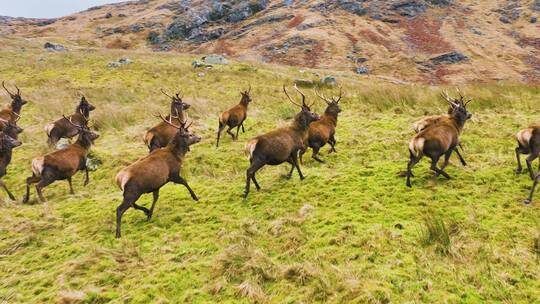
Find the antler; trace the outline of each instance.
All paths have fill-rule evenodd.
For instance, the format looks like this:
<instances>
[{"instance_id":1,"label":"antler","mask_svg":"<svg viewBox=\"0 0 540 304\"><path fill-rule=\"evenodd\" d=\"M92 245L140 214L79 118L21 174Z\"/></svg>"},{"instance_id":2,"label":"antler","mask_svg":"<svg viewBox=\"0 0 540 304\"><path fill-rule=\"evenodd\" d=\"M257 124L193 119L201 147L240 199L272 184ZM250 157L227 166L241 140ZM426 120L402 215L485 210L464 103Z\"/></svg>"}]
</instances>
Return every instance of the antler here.
<instances>
[{"instance_id":1,"label":"antler","mask_svg":"<svg viewBox=\"0 0 540 304\"><path fill-rule=\"evenodd\" d=\"M79 129L83 129L83 127L72 122L71 118L66 117L64 114L62 115L65 120L66 120L72 125ZM88 122L87 120L86 122Z\"/></svg>"},{"instance_id":2,"label":"antler","mask_svg":"<svg viewBox=\"0 0 540 304\"><path fill-rule=\"evenodd\" d=\"M443 91L441 94L442 97L453 106L456 107L458 106L448 94L447 91Z\"/></svg>"},{"instance_id":3,"label":"antler","mask_svg":"<svg viewBox=\"0 0 540 304\"><path fill-rule=\"evenodd\" d=\"M175 128L179 130L183 127L182 126L178 126L172 123L172 118L171 118L168 120L164 117L163 116L160 112L159 115L159 117L166 123Z\"/></svg>"},{"instance_id":4,"label":"antler","mask_svg":"<svg viewBox=\"0 0 540 304\"><path fill-rule=\"evenodd\" d=\"M289 95L286 89L285 85L283 85L283 88L284 92L288 98L291 102L292 103L297 106L302 107L302 105L300 105L293 101L293 100Z\"/></svg>"},{"instance_id":5,"label":"antler","mask_svg":"<svg viewBox=\"0 0 540 304\"><path fill-rule=\"evenodd\" d=\"M166 93L165 93L163 89L160 89L161 93L168 97L172 99L174 97L172 97Z\"/></svg>"},{"instance_id":6,"label":"antler","mask_svg":"<svg viewBox=\"0 0 540 304\"><path fill-rule=\"evenodd\" d=\"M305 97L304 93L299 90L296 84L295 83L294 88L302 97L302 105L304 106L308 106L306 105L305 101ZM309 107L313 105L314 104L312 104L307 107Z\"/></svg>"},{"instance_id":7,"label":"antler","mask_svg":"<svg viewBox=\"0 0 540 304\"><path fill-rule=\"evenodd\" d=\"M323 95L317 90L315 90L316 95L321 99L325 101L327 104L331 103L331 100L327 98Z\"/></svg>"},{"instance_id":8,"label":"antler","mask_svg":"<svg viewBox=\"0 0 540 304\"><path fill-rule=\"evenodd\" d=\"M7 89L5 85L5 81L2 81L2 85L3 87L10 96L14 96L14 94L13 94Z\"/></svg>"},{"instance_id":9,"label":"antler","mask_svg":"<svg viewBox=\"0 0 540 304\"><path fill-rule=\"evenodd\" d=\"M184 94L181 95L183 96L179 96L180 93L182 93L180 90L179 92L175 94L178 99L181 100L184 96Z\"/></svg>"},{"instance_id":10,"label":"antler","mask_svg":"<svg viewBox=\"0 0 540 304\"><path fill-rule=\"evenodd\" d=\"M339 94L336 101L335 99L334 99L337 104L341 99L342 99L343 95L342 85L341 87L340 85L340 89Z\"/></svg>"},{"instance_id":11,"label":"antler","mask_svg":"<svg viewBox=\"0 0 540 304\"><path fill-rule=\"evenodd\" d=\"M249 85L249 87L247 93L248 94L250 94L252 88L250 83Z\"/></svg>"}]
</instances>

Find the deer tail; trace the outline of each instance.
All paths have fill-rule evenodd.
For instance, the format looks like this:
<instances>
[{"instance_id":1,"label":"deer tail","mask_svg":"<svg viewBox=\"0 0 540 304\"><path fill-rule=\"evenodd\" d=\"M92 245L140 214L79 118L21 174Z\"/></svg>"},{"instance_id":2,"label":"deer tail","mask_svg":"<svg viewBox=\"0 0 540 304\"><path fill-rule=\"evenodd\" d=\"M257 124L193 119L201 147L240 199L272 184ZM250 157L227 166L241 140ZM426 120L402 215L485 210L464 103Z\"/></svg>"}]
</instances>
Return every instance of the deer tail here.
<instances>
[{"instance_id":1,"label":"deer tail","mask_svg":"<svg viewBox=\"0 0 540 304\"><path fill-rule=\"evenodd\" d=\"M50 137L51 135L52 130L54 129L55 125L54 123L50 123L46 125L44 129L45 129L47 136Z\"/></svg>"},{"instance_id":2,"label":"deer tail","mask_svg":"<svg viewBox=\"0 0 540 304\"><path fill-rule=\"evenodd\" d=\"M412 139L409 144L409 149L412 155L416 156L414 157L419 157L423 154L423 150L425 141L425 138L421 137L416 137Z\"/></svg>"},{"instance_id":3,"label":"deer tail","mask_svg":"<svg viewBox=\"0 0 540 304\"><path fill-rule=\"evenodd\" d=\"M220 113L219 118L220 127L222 125L226 125L229 118L229 114L228 111L227 111Z\"/></svg>"},{"instance_id":4,"label":"deer tail","mask_svg":"<svg viewBox=\"0 0 540 304\"><path fill-rule=\"evenodd\" d=\"M125 187L125 186L129 180L130 176L129 172L125 170L121 170L116 176L116 182L119 187L123 192Z\"/></svg>"},{"instance_id":5,"label":"deer tail","mask_svg":"<svg viewBox=\"0 0 540 304\"><path fill-rule=\"evenodd\" d=\"M153 132L148 131L148 133L147 131L143 138L144 143L145 143L149 148L151 144L154 137L155 136Z\"/></svg>"},{"instance_id":6,"label":"deer tail","mask_svg":"<svg viewBox=\"0 0 540 304\"><path fill-rule=\"evenodd\" d=\"M252 139L247 142L245 148L245 153L248 159L249 160L251 161L253 157L253 154L256 148L257 142L258 144L258 139L254 138L256 139Z\"/></svg>"},{"instance_id":7,"label":"deer tail","mask_svg":"<svg viewBox=\"0 0 540 304\"><path fill-rule=\"evenodd\" d=\"M520 146L524 147L528 147L529 145L530 140L533 134L533 130L531 128L527 128L527 129L520 130L516 135L516 138Z\"/></svg>"},{"instance_id":8,"label":"deer tail","mask_svg":"<svg viewBox=\"0 0 540 304\"><path fill-rule=\"evenodd\" d=\"M34 175L38 177L40 177L44 167L44 157L42 156L38 157L37 157L32 160L32 171Z\"/></svg>"}]
</instances>

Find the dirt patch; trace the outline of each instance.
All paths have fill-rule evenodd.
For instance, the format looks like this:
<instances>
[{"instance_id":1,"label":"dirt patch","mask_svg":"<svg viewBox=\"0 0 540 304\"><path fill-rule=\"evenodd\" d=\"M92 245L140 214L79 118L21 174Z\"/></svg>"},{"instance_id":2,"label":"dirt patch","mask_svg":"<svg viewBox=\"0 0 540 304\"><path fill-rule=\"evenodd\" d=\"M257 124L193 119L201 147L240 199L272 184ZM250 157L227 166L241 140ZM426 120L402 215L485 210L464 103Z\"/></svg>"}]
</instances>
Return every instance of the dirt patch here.
<instances>
[{"instance_id":1,"label":"dirt patch","mask_svg":"<svg viewBox=\"0 0 540 304\"><path fill-rule=\"evenodd\" d=\"M355 36L350 33L345 33L345 35L352 45L355 46L357 44L358 40Z\"/></svg>"},{"instance_id":2,"label":"dirt patch","mask_svg":"<svg viewBox=\"0 0 540 304\"><path fill-rule=\"evenodd\" d=\"M396 52L400 51L400 48L393 42L387 39L381 35L370 30L365 29L367 30L364 30L360 31L360 35L369 42L373 44L380 45L384 46L387 50L392 52Z\"/></svg>"},{"instance_id":3,"label":"dirt patch","mask_svg":"<svg viewBox=\"0 0 540 304\"><path fill-rule=\"evenodd\" d=\"M237 54L236 53L232 47L232 46L233 45L225 40L218 40L215 45L212 51L217 54L225 54L229 56L234 56Z\"/></svg>"},{"instance_id":4,"label":"dirt patch","mask_svg":"<svg viewBox=\"0 0 540 304\"><path fill-rule=\"evenodd\" d=\"M540 83L540 58L539 54L535 53L527 55L523 59L522 57L522 62L527 65L530 69L524 72L523 75L523 81L528 83L532 83L536 84Z\"/></svg>"},{"instance_id":5,"label":"dirt patch","mask_svg":"<svg viewBox=\"0 0 540 304\"><path fill-rule=\"evenodd\" d=\"M132 45L130 41L127 41L120 38L117 38L106 44L106 48L113 49L128 49L132 48Z\"/></svg>"},{"instance_id":6,"label":"dirt patch","mask_svg":"<svg viewBox=\"0 0 540 304\"><path fill-rule=\"evenodd\" d=\"M451 45L441 36L440 31L443 22L439 20L434 20L424 16L411 19L404 22L405 26L405 41L414 49L425 53L434 54L451 51L452 49Z\"/></svg>"},{"instance_id":7,"label":"dirt patch","mask_svg":"<svg viewBox=\"0 0 540 304\"><path fill-rule=\"evenodd\" d=\"M297 15L292 19L291 19L287 25L288 28L293 28L301 24L302 24L305 19L306 18L302 15Z\"/></svg>"},{"instance_id":8,"label":"dirt patch","mask_svg":"<svg viewBox=\"0 0 540 304\"><path fill-rule=\"evenodd\" d=\"M518 40L518 45L522 47L525 47L530 46L535 48L536 49L540 50L540 38L524 37L519 37Z\"/></svg>"}]
</instances>

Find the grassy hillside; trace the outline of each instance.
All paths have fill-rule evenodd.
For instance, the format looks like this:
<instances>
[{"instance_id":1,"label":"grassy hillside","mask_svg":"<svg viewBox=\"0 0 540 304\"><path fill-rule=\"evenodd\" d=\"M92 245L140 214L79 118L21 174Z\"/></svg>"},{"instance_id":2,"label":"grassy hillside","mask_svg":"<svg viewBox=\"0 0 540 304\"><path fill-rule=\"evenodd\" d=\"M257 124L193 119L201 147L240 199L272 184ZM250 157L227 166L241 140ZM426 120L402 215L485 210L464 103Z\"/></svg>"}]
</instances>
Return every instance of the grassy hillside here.
<instances>
[{"instance_id":1,"label":"grassy hillside","mask_svg":"<svg viewBox=\"0 0 540 304\"><path fill-rule=\"evenodd\" d=\"M47 53L28 44L23 52L17 41L3 41L5 47L0 52L0 77L18 84L29 103L22 111L23 145L17 149L4 181L20 200L32 158L48 151L43 126L52 119L73 111L79 90L97 107L92 119L101 136L91 153L102 162L86 188L82 187L83 174L75 176L75 195L68 195L67 182L59 182L43 190L49 203L37 204L34 188L30 205L11 202L2 191L0 231L0 299L12 303L72 302L155 303L259 302L280 303L343 302L376 303L430 302L467 303L485 302L532 303L540 299L540 239L539 193L531 206L522 205L532 181L524 174L516 177L513 133L538 119L539 88L508 84L472 85L461 89L476 100L471 104L473 119L466 126L462 140L469 167L462 167L455 157L447 170L454 179L449 181L431 176L426 159L416 167L412 190L398 174L406 167L408 140L412 137L411 123L425 114L444 112L446 107L439 97L440 87L397 85L344 73L337 75L347 93L337 127L338 154L322 155L327 164L319 164L306 157L302 169L308 178L301 182L295 172L291 181L284 178L289 165L264 168L257 176L263 190L251 193L247 201L241 199L248 162L242 152L245 140L287 122L297 110L283 97L280 87L297 77L308 78L311 71L302 73L296 68L235 63L203 71L190 68L193 57L139 52L85 50L62 53ZM152 114L168 109L168 101L158 89L182 90L192 105L188 115L194 120L193 130L204 138L188 155L183 174L202 201L194 203L184 187L170 184L164 187L153 218L149 223L140 211L130 209L123 218L123 239L114 239L115 211L122 197L112 178L121 168L147 153L141 139L145 129L158 121ZM253 85L253 100L245 132L236 143L225 137L218 150L214 147L218 111L239 102L239 90ZM127 55L134 63L115 69L107 69L107 63ZM140 203L149 204L152 196L144 196ZM318 102L316 111L323 112L323 103ZM2 91L1 103L9 102ZM306 89L311 100L314 93Z\"/></svg>"}]
</instances>

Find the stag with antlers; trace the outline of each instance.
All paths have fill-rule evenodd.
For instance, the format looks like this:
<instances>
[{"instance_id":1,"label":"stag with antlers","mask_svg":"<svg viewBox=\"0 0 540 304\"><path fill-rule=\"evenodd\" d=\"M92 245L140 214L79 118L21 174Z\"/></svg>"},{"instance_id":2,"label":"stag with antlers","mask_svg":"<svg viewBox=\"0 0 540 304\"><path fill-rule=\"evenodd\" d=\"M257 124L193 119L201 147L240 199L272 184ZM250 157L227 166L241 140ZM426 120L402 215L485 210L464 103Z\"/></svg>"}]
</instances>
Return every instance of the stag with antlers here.
<instances>
[{"instance_id":1,"label":"stag with antlers","mask_svg":"<svg viewBox=\"0 0 540 304\"><path fill-rule=\"evenodd\" d=\"M80 125L84 125L89 120L90 112L95 110L95 106L89 103L85 96L82 96L80 102L76 107L74 113L68 116L69 121L63 118L61 118L45 126L45 128L48 138L47 142L50 147L54 147L58 142L62 138L66 138L70 139L74 137L79 133L78 128L73 124ZM74 123L70 123L70 121Z\"/></svg>"},{"instance_id":2,"label":"stag with antlers","mask_svg":"<svg viewBox=\"0 0 540 304\"><path fill-rule=\"evenodd\" d=\"M150 152L163 147L167 146L170 141L175 137L177 130L169 124L162 121L161 122L147 131L144 137L144 141ZM183 112L184 111L190 108L190 104L183 102L183 94L181 97L179 92L172 96L168 94L161 89L160 92L171 99L170 110L167 120L170 120L173 124L178 125L184 121Z\"/></svg>"},{"instance_id":3,"label":"stag with antlers","mask_svg":"<svg viewBox=\"0 0 540 304\"><path fill-rule=\"evenodd\" d=\"M217 133L216 147L218 147L220 139L221 133L226 126L229 128L225 131L231 136L233 140L237 140L240 128L241 126L243 134L245 133L244 122L247 117L247 112L249 104L252 100L250 96L251 88L251 84L247 91L240 92L241 96L241 100L238 104L226 111L222 112L219 116L219 125ZM231 130L236 127L236 135L231 132Z\"/></svg>"},{"instance_id":4,"label":"stag with antlers","mask_svg":"<svg viewBox=\"0 0 540 304\"><path fill-rule=\"evenodd\" d=\"M409 145L410 159L407 168L407 179L406 186L411 187L410 177L412 176L412 169L421 159L425 155L432 159L431 168L438 176L440 174L450 180L450 177L444 170L448 164L452 152L456 151L463 164L466 164L456 148L460 141L459 139L466 121L473 117L468 111L466 107L473 100L464 101L464 97L460 94L460 98L456 99L446 98L452 109L452 113L449 118L421 131L411 140ZM445 158L443 165L438 169L437 164L443 154Z\"/></svg>"},{"instance_id":5,"label":"stag with antlers","mask_svg":"<svg viewBox=\"0 0 540 304\"><path fill-rule=\"evenodd\" d=\"M88 128L88 121L80 125L74 123L67 116L62 117L76 128L77 128L79 136L76 142L67 146L64 148L39 157L34 158L32 162L32 176L26 179L26 193L23 199L23 203L28 202L30 195L30 185L36 183L36 190L40 201L44 203L45 199L42 194L42 189L54 182L60 180L67 180L69 184L70 194L74 194L72 183L72 176L79 171L85 170L85 178L84 185L86 186L89 182L89 173L86 165L90 148L99 135Z\"/></svg>"},{"instance_id":6,"label":"stag with antlers","mask_svg":"<svg viewBox=\"0 0 540 304\"><path fill-rule=\"evenodd\" d=\"M23 106L28 102L22 98L20 93L20 89L16 86L17 92L12 94L6 87L4 81L2 81L2 86L6 92L11 96L12 102L4 108L5 109L0 110L0 118L4 120L13 121L11 122L18 120L20 117L20 113Z\"/></svg>"},{"instance_id":7,"label":"stag with antlers","mask_svg":"<svg viewBox=\"0 0 540 304\"><path fill-rule=\"evenodd\" d=\"M302 103L295 102L289 95L284 85L283 91L291 103L299 107L300 111L295 117L291 125L258 136L248 141L245 150L251 165L247 170L246 175L246 183L243 198L247 198L250 188L250 184L251 180L259 191L260 187L256 179L255 175L257 171L266 165L278 165L287 162L291 165L291 169L286 177L290 178L295 168L296 168L302 180L305 178L301 171L298 161L298 151L304 147L303 139L306 137L310 123L319 119L319 116L311 111L311 106L305 103L306 96L295 85L294 88L302 97Z\"/></svg>"},{"instance_id":8,"label":"stag with antlers","mask_svg":"<svg viewBox=\"0 0 540 304\"><path fill-rule=\"evenodd\" d=\"M343 96L342 88L340 88L339 95L336 97L328 98L316 90L316 95L328 105L324 113L319 120L315 121L309 125L308 133L304 148L300 152L300 160L302 163L302 157L308 147L312 149L312 158L319 162L324 163L324 161L319 158L318 154L320 149L327 143L329 144L331 148L329 152L337 152L335 148L336 143L335 134L337 123L338 115L341 111L339 103Z\"/></svg>"},{"instance_id":9,"label":"stag with antlers","mask_svg":"<svg viewBox=\"0 0 540 304\"><path fill-rule=\"evenodd\" d=\"M191 124L187 126L185 121L181 121L180 125L176 125L171 117L165 118L160 113L160 117L164 123L176 130L176 134L166 147L156 150L145 157L137 161L120 171L115 178L118 185L123 192L123 200L116 210L116 218L117 222L116 231L116 237L120 239L121 233L121 220L125 211L131 207L144 212L149 221L152 217L155 205L159 197L159 192L160 188L169 182L185 186L191 195L193 200L198 201L198 198L185 179L180 174L185 155L190 150L190 146L199 142L201 138L190 132L189 128ZM136 202L144 193L153 193L153 201L150 209L137 205Z\"/></svg>"}]
</instances>

